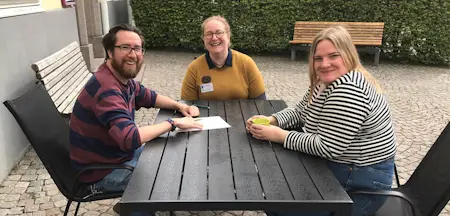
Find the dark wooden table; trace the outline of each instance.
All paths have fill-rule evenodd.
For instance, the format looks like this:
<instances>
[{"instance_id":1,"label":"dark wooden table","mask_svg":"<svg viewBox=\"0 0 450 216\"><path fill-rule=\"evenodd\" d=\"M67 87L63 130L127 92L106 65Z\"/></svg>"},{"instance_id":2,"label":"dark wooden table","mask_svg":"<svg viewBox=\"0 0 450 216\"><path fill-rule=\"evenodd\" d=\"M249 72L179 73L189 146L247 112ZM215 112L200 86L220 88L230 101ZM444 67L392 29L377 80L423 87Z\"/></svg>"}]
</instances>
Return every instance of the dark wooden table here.
<instances>
[{"instance_id":1,"label":"dark wooden table","mask_svg":"<svg viewBox=\"0 0 450 216\"><path fill-rule=\"evenodd\" d=\"M121 199L121 214L126 215L134 210L147 211L187 211L222 210L311 211L331 211L349 215L351 210L352 201L327 166L324 159L284 149L281 144L258 140L247 133L245 127L245 120L256 114L269 115L286 107L285 101L276 100L264 100L248 101L196 101L195 104L209 105L210 109L200 109L201 116L220 116L230 124L232 128L184 133L169 133L147 143L140 157L131 179ZM169 110L160 110L156 118L155 123L161 122L168 118L174 116L174 112Z\"/></svg>"}]
</instances>

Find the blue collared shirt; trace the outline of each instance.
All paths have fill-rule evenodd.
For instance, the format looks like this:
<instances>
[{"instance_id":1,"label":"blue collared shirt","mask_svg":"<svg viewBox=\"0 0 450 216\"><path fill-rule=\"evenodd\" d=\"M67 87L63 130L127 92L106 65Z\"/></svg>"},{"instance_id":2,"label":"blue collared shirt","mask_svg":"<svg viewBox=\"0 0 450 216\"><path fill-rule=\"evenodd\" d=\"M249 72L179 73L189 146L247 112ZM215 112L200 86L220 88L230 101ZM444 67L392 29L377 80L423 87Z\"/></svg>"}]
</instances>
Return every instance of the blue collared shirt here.
<instances>
[{"instance_id":1,"label":"blue collared shirt","mask_svg":"<svg viewBox=\"0 0 450 216\"><path fill-rule=\"evenodd\" d=\"M213 69L218 67L213 63L213 62L208 51L206 51L206 59L209 69ZM228 49L228 55L227 57L224 65L232 67L232 56L231 49Z\"/></svg>"}]
</instances>

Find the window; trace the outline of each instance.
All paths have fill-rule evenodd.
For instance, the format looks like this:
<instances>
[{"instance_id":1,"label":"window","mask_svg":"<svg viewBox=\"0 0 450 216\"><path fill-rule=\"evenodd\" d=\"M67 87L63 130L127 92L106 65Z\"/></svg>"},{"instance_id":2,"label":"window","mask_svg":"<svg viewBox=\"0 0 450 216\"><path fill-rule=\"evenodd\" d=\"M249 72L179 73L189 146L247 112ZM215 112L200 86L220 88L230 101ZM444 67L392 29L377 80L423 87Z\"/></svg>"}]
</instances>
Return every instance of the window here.
<instances>
[{"instance_id":1,"label":"window","mask_svg":"<svg viewBox=\"0 0 450 216\"><path fill-rule=\"evenodd\" d=\"M0 18L14 16L32 13L41 12L45 10L41 7L41 0L0 0Z\"/></svg>"}]
</instances>

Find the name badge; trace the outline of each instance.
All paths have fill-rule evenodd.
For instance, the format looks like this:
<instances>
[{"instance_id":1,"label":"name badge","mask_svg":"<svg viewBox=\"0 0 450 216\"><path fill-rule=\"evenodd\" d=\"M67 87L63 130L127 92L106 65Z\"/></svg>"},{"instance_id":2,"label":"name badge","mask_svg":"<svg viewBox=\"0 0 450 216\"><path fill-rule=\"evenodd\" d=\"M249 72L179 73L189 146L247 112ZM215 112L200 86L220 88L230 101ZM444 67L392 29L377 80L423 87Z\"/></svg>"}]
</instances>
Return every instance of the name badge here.
<instances>
[{"instance_id":1,"label":"name badge","mask_svg":"<svg viewBox=\"0 0 450 216\"><path fill-rule=\"evenodd\" d=\"M211 83L204 83L206 84L202 84L200 87L201 91L201 93L205 93L214 91L213 84Z\"/></svg>"}]
</instances>

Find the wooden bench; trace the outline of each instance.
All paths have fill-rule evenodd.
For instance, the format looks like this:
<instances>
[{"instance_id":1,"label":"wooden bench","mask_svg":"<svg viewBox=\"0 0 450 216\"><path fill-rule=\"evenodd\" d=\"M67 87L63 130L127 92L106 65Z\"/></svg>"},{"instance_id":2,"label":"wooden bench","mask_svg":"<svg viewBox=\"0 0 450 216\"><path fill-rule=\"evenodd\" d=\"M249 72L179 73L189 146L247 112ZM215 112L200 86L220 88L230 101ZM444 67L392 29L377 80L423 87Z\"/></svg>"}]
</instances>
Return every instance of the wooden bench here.
<instances>
[{"instance_id":1,"label":"wooden bench","mask_svg":"<svg viewBox=\"0 0 450 216\"><path fill-rule=\"evenodd\" d=\"M71 113L77 97L86 83L91 77L92 75L85 62L77 42L75 41L53 54L35 63L30 67L36 72L36 76L39 81L43 83L59 112L66 116Z\"/></svg>"},{"instance_id":2,"label":"wooden bench","mask_svg":"<svg viewBox=\"0 0 450 216\"><path fill-rule=\"evenodd\" d=\"M317 33L326 28L333 26L339 25L345 27L348 31L352 37L353 41L357 48L359 52L363 52L374 53L375 57L374 64L378 66L381 49L378 47L382 45L382 39L384 27L384 23L380 22L318 22L300 21L295 22L293 39L289 42L291 46L291 59L295 60L297 50L308 50L315 37Z\"/></svg>"}]
</instances>

